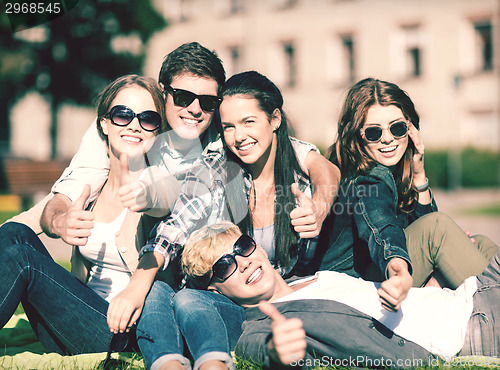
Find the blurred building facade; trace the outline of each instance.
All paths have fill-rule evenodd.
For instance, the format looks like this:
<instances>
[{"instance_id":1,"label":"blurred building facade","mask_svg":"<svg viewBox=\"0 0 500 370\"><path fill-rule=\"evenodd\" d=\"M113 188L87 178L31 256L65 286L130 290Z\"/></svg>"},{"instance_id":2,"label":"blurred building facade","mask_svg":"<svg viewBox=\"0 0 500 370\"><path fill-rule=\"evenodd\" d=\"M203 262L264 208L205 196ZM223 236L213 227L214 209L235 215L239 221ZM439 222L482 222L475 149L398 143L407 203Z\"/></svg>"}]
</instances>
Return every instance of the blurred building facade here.
<instances>
[{"instance_id":1,"label":"blurred building facade","mask_svg":"<svg viewBox=\"0 0 500 370\"><path fill-rule=\"evenodd\" d=\"M297 136L325 148L334 141L337 121L343 98L348 88L358 80L369 76L394 82L410 94L421 116L422 134L427 147L440 149L470 146L500 151L500 0L205 0L152 0L158 10L169 22L168 28L158 33L150 40L144 73L156 77L164 55L184 42L196 41L217 52L223 61L228 76L246 70L254 69L266 75L280 87L285 97L285 108L294 123Z\"/></svg>"}]
</instances>

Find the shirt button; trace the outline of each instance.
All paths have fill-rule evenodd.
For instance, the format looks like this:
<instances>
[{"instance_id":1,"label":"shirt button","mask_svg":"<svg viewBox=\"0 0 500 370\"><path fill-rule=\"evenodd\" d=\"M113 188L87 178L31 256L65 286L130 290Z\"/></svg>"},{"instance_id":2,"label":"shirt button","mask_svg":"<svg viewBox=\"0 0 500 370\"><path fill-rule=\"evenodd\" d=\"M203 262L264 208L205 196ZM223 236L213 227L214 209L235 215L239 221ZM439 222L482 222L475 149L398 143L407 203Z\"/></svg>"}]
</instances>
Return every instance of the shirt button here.
<instances>
[{"instance_id":1,"label":"shirt button","mask_svg":"<svg viewBox=\"0 0 500 370\"><path fill-rule=\"evenodd\" d=\"M124 253L128 250L127 249L126 247L122 247L120 250L121 253Z\"/></svg>"},{"instance_id":2,"label":"shirt button","mask_svg":"<svg viewBox=\"0 0 500 370\"><path fill-rule=\"evenodd\" d=\"M400 339L398 343L400 347L401 346L404 346L405 342L405 340L404 339Z\"/></svg>"},{"instance_id":3,"label":"shirt button","mask_svg":"<svg viewBox=\"0 0 500 370\"><path fill-rule=\"evenodd\" d=\"M374 323L370 323L369 326L370 329L374 329L375 327Z\"/></svg>"}]
</instances>

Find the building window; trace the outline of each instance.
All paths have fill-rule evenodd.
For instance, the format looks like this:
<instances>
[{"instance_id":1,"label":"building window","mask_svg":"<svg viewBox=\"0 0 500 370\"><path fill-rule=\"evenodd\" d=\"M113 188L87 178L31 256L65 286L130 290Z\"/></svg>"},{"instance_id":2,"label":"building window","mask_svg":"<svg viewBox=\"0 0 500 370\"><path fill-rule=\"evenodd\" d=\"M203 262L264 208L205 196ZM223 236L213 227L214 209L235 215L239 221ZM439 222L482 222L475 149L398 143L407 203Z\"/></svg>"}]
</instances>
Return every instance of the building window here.
<instances>
[{"instance_id":1,"label":"building window","mask_svg":"<svg viewBox=\"0 0 500 370\"><path fill-rule=\"evenodd\" d=\"M406 77L419 77L421 74L421 43L420 30L419 26L409 26L403 28L405 48L405 57L406 63L405 69L406 69L405 73Z\"/></svg>"},{"instance_id":2,"label":"building window","mask_svg":"<svg viewBox=\"0 0 500 370\"><path fill-rule=\"evenodd\" d=\"M285 86L290 87L294 87L296 84L296 54L294 45L291 43L284 43L283 46L284 56Z\"/></svg>"},{"instance_id":3,"label":"building window","mask_svg":"<svg viewBox=\"0 0 500 370\"><path fill-rule=\"evenodd\" d=\"M342 53L342 57L344 61L345 74L349 82L354 82L355 78L355 70L354 47L354 43L352 35L341 35Z\"/></svg>"},{"instance_id":4,"label":"building window","mask_svg":"<svg viewBox=\"0 0 500 370\"><path fill-rule=\"evenodd\" d=\"M163 2L163 14L166 19L173 21L180 22L184 22L189 20L189 17L192 12L192 0L171 0L167 2Z\"/></svg>"},{"instance_id":5,"label":"building window","mask_svg":"<svg viewBox=\"0 0 500 370\"><path fill-rule=\"evenodd\" d=\"M279 9L286 9L294 7L297 4L298 0L274 0L275 7Z\"/></svg>"},{"instance_id":6,"label":"building window","mask_svg":"<svg viewBox=\"0 0 500 370\"><path fill-rule=\"evenodd\" d=\"M244 1L246 0L229 0L230 2L230 13L233 14L238 14L243 12L244 8Z\"/></svg>"},{"instance_id":7,"label":"building window","mask_svg":"<svg viewBox=\"0 0 500 370\"><path fill-rule=\"evenodd\" d=\"M479 70L484 71L489 71L493 69L493 31L492 24L490 20L484 20L486 21L475 22L474 25L477 49L477 57L478 63L477 63Z\"/></svg>"},{"instance_id":8,"label":"building window","mask_svg":"<svg viewBox=\"0 0 500 370\"><path fill-rule=\"evenodd\" d=\"M225 63L226 68L226 72L228 76L231 76L242 71L242 67L241 63L242 59L242 55L241 48L238 46L232 46L234 47L229 47L227 50L227 64Z\"/></svg>"},{"instance_id":9,"label":"building window","mask_svg":"<svg viewBox=\"0 0 500 370\"><path fill-rule=\"evenodd\" d=\"M337 35L327 44L326 57L326 73L329 83L334 86L343 86L354 82L356 78L355 65L355 45L354 36L351 34L340 34L342 35Z\"/></svg>"}]
</instances>

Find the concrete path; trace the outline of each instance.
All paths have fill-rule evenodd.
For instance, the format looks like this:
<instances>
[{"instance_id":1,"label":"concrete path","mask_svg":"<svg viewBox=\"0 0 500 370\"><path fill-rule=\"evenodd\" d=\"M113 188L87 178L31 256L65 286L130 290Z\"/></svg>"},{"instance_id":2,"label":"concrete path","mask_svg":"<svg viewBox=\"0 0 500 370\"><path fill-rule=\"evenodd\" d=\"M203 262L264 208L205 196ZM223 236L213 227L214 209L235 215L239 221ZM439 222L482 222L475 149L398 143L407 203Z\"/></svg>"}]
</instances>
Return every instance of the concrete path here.
<instances>
[{"instance_id":1,"label":"concrete path","mask_svg":"<svg viewBox=\"0 0 500 370\"><path fill-rule=\"evenodd\" d=\"M500 205L500 189L488 189L484 190L465 190L453 191L433 190L434 196L438 205L439 210L447 214L454 219L461 228L465 230L469 230L472 234L482 234L488 236L498 245L500 245L500 215L495 216L481 215L473 215L465 210L482 206L495 205ZM51 239L42 234L42 240L45 244L56 261L60 261L69 260L71 255L71 247L60 240Z\"/></svg>"}]
</instances>

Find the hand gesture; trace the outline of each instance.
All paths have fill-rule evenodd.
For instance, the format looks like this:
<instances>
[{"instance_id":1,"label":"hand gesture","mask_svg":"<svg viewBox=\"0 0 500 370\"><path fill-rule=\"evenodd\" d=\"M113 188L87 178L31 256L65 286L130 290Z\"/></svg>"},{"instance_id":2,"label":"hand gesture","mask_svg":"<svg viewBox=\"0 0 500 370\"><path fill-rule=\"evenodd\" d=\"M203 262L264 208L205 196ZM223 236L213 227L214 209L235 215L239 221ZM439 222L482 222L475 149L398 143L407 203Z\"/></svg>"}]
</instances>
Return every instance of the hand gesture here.
<instances>
[{"instance_id":1,"label":"hand gesture","mask_svg":"<svg viewBox=\"0 0 500 370\"><path fill-rule=\"evenodd\" d=\"M379 300L384 308L390 311L397 311L406 297L413 284L413 279L409 272L407 263L404 259L396 257L391 259L388 265L388 272L389 278L383 282L378 290Z\"/></svg>"},{"instance_id":2,"label":"hand gesture","mask_svg":"<svg viewBox=\"0 0 500 370\"><path fill-rule=\"evenodd\" d=\"M125 207L134 212L140 212L145 211L148 205L147 198L146 189L140 181L136 181L132 182L128 162L128 156L125 154L121 154L120 158L121 176L121 182L119 192L119 196L121 201Z\"/></svg>"},{"instance_id":3,"label":"hand gesture","mask_svg":"<svg viewBox=\"0 0 500 370\"><path fill-rule=\"evenodd\" d=\"M475 243L475 239L474 238L469 230L465 230L465 233L467 237L469 237L472 243Z\"/></svg>"},{"instance_id":4,"label":"hand gesture","mask_svg":"<svg viewBox=\"0 0 500 370\"><path fill-rule=\"evenodd\" d=\"M318 221L319 218L316 205L312 200L299 190L298 185L294 183L291 187L292 192L295 196L297 201L297 205L290 213L291 223L295 230L299 235L300 238L312 238L318 235L321 229L321 222Z\"/></svg>"},{"instance_id":5,"label":"hand gesture","mask_svg":"<svg viewBox=\"0 0 500 370\"><path fill-rule=\"evenodd\" d=\"M54 216L53 223L55 231L55 234L60 236L62 240L71 245L81 246L85 246L91 233L91 230L94 226L94 216L92 212L85 210L85 205L90 195L90 186L86 184L80 197L69 207L67 211L58 215Z\"/></svg>"},{"instance_id":6,"label":"hand gesture","mask_svg":"<svg viewBox=\"0 0 500 370\"><path fill-rule=\"evenodd\" d=\"M414 167L414 179L418 181L420 179L423 184L425 181L424 158L425 147L421 137L420 133L415 126L411 123L409 123L409 127L408 134L414 145L416 150L413 157Z\"/></svg>"},{"instance_id":7,"label":"hand gesture","mask_svg":"<svg viewBox=\"0 0 500 370\"><path fill-rule=\"evenodd\" d=\"M272 320L271 326L272 334L272 338L268 343L269 355L274 362L280 364L289 365L293 362L305 358L307 345L306 338L306 334L302 325L302 321L298 318L287 319L270 303L266 301L261 301L258 308Z\"/></svg>"},{"instance_id":8,"label":"hand gesture","mask_svg":"<svg viewBox=\"0 0 500 370\"><path fill-rule=\"evenodd\" d=\"M130 285L112 299L109 305L107 313L107 322L111 332L116 333L122 333L129 330L129 329L139 318L143 308L145 299L142 295L137 293Z\"/></svg>"}]
</instances>

